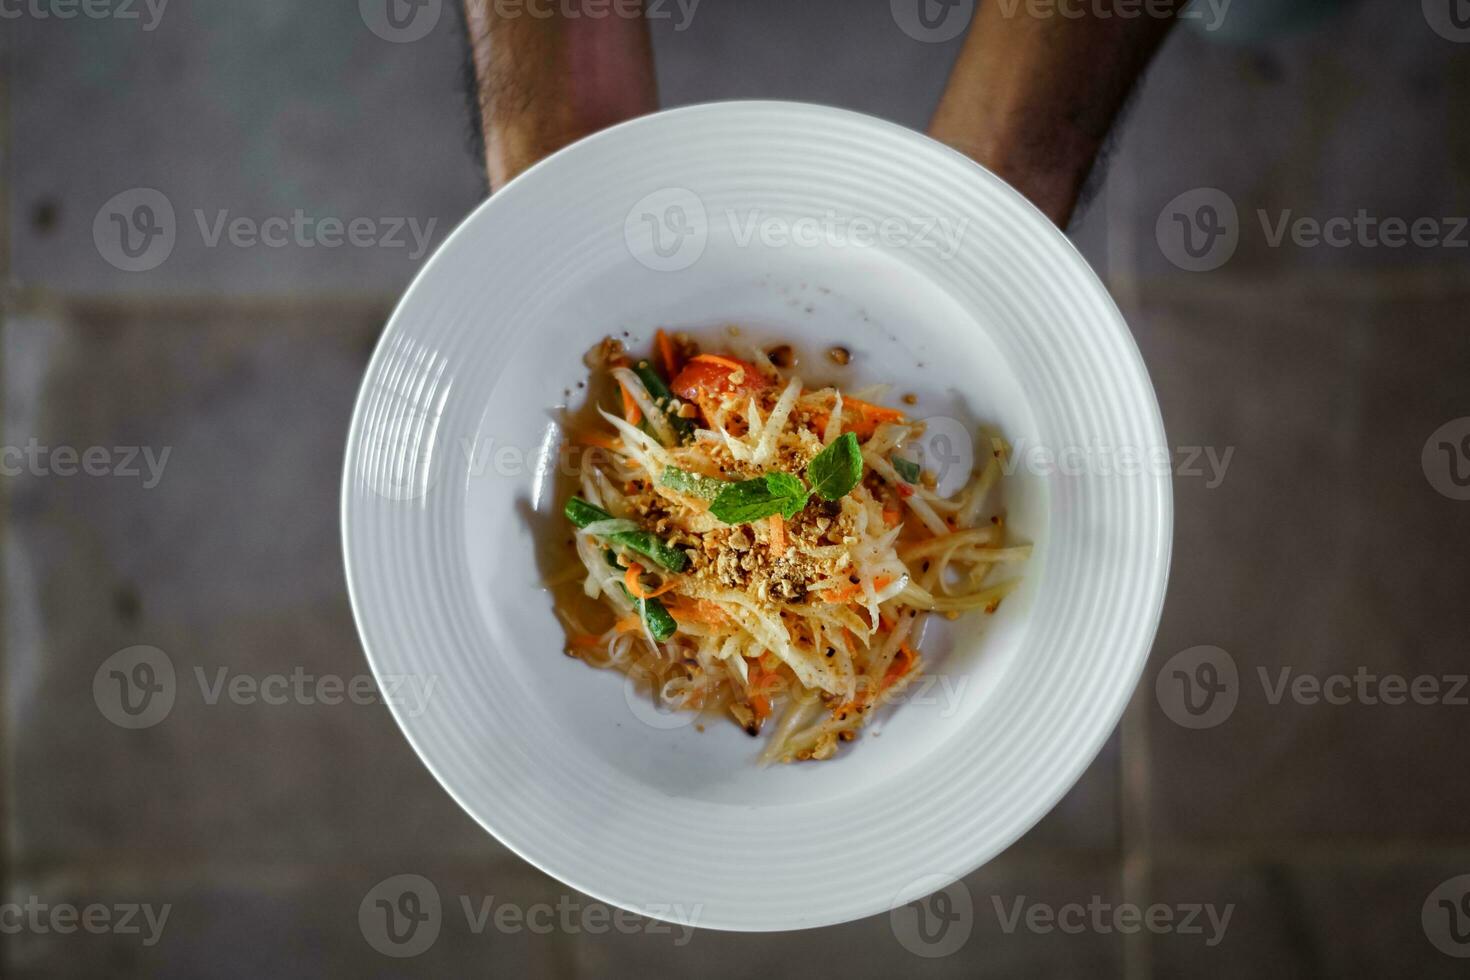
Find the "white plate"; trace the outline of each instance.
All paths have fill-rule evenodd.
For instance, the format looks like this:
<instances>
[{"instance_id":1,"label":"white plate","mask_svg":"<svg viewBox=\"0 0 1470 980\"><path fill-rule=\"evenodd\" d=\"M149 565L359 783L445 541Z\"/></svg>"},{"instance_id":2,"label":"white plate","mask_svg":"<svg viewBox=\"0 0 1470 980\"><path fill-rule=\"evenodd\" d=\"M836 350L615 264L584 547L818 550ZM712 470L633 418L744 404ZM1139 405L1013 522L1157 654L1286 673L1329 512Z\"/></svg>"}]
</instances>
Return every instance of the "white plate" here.
<instances>
[{"instance_id":1,"label":"white plate","mask_svg":"<svg viewBox=\"0 0 1470 980\"><path fill-rule=\"evenodd\" d=\"M1160 615L1170 548L1171 500L1159 411L1139 354L1110 296L1068 241L1010 187L959 154L905 128L849 112L797 103L720 103L660 113L599 133L531 168L475 211L425 267L398 307L368 369L349 433L343 493L344 556L354 610L373 670L386 685L397 674L435 683L427 705L396 705L394 715L427 766L467 812L518 854L577 889L618 906L725 930L780 930L824 925L884 911L918 897L992 858L1041 818L1084 771L1118 720L1141 671ZM931 686L886 714L834 762L758 768L758 744L731 724L690 725L693 716L660 714L620 680L561 655L563 635L538 580L559 536L554 419L584 374L581 353L609 332L646 345L655 326L710 328L732 321L761 337L789 337L807 354L802 370L856 385L886 380L923 398L914 411L948 434L979 422L997 425L1019 450L1005 493L1014 535L1037 544L1023 587L994 617L972 616L926 638ZM835 342L853 349L853 364L842 375L819 355ZM929 450L963 452L956 438ZM1036 450L1062 455L1064 472Z\"/></svg>"}]
</instances>

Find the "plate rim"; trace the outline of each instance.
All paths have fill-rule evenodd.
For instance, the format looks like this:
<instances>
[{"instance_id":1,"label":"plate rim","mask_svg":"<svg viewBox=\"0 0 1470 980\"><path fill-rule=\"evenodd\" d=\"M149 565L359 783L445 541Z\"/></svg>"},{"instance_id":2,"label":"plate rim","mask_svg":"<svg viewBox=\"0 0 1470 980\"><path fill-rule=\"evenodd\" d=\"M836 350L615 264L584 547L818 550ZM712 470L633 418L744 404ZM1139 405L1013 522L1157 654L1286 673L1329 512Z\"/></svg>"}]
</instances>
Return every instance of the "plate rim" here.
<instances>
[{"instance_id":1,"label":"plate rim","mask_svg":"<svg viewBox=\"0 0 1470 980\"><path fill-rule=\"evenodd\" d=\"M430 272L481 217L535 173L628 129L665 124L672 119L732 111L806 112L847 118L895 139L917 139L969 169L1040 221L1053 241L1063 243L1069 259L1093 279L1131 365L1143 382L1141 406L1147 409L1147 424L1158 445L1169 446L1156 388L1135 337L1113 294L1072 240L1035 205L1001 177L963 153L924 132L872 114L824 104L784 99L723 99L667 108L606 127L555 151L525 169L470 210L419 269L394 306L376 342L356 392L344 447L339 513L342 542L343 576L359 642L377 683L382 683L383 668L366 631L352 562L351 510L354 496L353 474L365 428L362 410L390 342L412 301L424 287ZM994 860L1039 823L1075 786L1121 724L1146 668L1158 635L1172 567L1174 528L1174 501L1171 471L1154 477L1159 507L1151 526L1144 529L1155 539L1145 577L1149 589L1148 626L1126 674L1127 684L1099 716L1111 719L1109 726L1098 725L1084 751L1074 751L1070 765L1057 767L1065 776L1052 791L1037 795L1015 823L1017 830L967 854L946 877L957 882ZM887 902L880 899L862 903L858 911L831 915L816 914L798 924L752 918L735 922L705 921L701 910L697 922L668 918L584 883L576 870L556 869L502 837L460 794L418 742L403 713L404 705L389 703L391 716L419 760L460 809L502 846L543 873L597 901L650 918L721 932L776 933L822 928L890 912L924 895L905 896L901 887Z\"/></svg>"}]
</instances>

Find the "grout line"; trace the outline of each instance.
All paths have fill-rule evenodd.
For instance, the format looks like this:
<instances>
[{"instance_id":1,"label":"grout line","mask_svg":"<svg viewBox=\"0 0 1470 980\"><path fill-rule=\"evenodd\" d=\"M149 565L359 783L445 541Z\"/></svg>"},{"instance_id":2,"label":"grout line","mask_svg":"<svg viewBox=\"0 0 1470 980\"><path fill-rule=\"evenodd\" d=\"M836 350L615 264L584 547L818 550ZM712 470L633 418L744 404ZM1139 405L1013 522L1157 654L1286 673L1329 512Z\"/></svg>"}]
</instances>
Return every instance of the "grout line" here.
<instances>
[{"instance_id":1,"label":"grout line","mask_svg":"<svg viewBox=\"0 0 1470 980\"><path fill-rule=\"evenodd\" d=\"M1106 284L1125 315L1139 308L1141 291L1138 243L1133 234L1137 190L1131 178L1137 171L1131 164L1132 150L1125 142L1119 149L1111 170L1109 183L1103 198L1105 225Z\"/></svg>"},{"instance_id":2,"label":"grout line","mask_svg":"<svg viewBox=\"0 0 1470 980\"><path fill-rule=\"evenodd\" d=\"M8 579L7 536L9 521L9 500L8 481L0 481L0 896L8 896L10 891L13 836L12 831L12 782L15 770L11 753L8 674L9 618L7 612ZM0 160L4 163L0 176L0 379L5 376L5 338L11 263L11 176L15 170L14 153L10 128L12 87L11 83L15 31L8 29L0 40ZM0 975L9 969L10 956L0 952ZM4 429L4 400L0 397L0 432Z\"/></svg>"},{"instance_id":3,"label":"grout line","mask_svg":"<svg viewBox=\"0 0 1470 980\"><path fill-rule=\"evenodd\" d=\"M8 288L10 282L12 229L10 225L12 176L16 169L10 131L12 86L11 80L15 31L6 31L4 39L0 41L0 158L4 163L4 170L0 184L0 288Z\"/></svg>"},{"instance_id":4,"label":"grout line","mask_svg":"<svg viewBox=\"0 0 1470 980\"><path fill-rule=\"evenodd\" d=\"M1323 292L1331 292L1335 298L1366 301L1437 298L1469 295L1462 266L1440 262L1401 267L1386 266L1303 268L1288 268L1278 271L1259 270L1144 275L1124 272L1110 273L1106 283L1126 315L1131 309L1124 301L1142 302L1145 295L1150 305L1173 302L1190 303L1227 303L1249 293L1266 292L1277 298L1311 300Z\"/></svg>"},{"instance_id":5,"label":"grout line","mask_svg":"<svg viewBox=\"0 0 1470 980\"><path fill-rule=\"evenodd\" d=\"M249 851L226 858L204 846L183 851L177 848L120 848L115 851L89 851L33 855L15 864L16 871L30 877L63 874L78 867L99 877L155 877L190 881L198 871L249 880L296 872L354 876L366 865L385 864L428 868L434 872L464 870L503 861L557 879L508 849L484 831L490 850L459 847L450 851L397 851L359 855L331 855L318 861L302 861L295 858L269 858ZM1011 873L1069 873L1080 868L1104 868L1116 861L1114 852L1067 848L1039 848L1021 852L1013 848L984 863L983 869Z\"/></svg>"},{"instance_id":6,"label":"grout line","mask_svg":"<svg viewBox=\"0 0 1470 980\"><path fill-rule=\"evenodd\" d=\"M1154 857L1157 863L1232 866L1263 864L1331 865L1361 868L1398 866L1414 862L1470 865L1470 841L1462 838L1345 838L1325 841L1311 837L1275 838L1258 841L1208 841L1163 842L1154 844Z\"/></svg>"},{"instance_id":7,"label":"grout line","mask_svg":"<svg viewBox=\"0 0 1470 980\"><path fill-rule=\"evenodd\" d=\"M1226 302L1243 294L1264 291L1308 301L1325 289L1340 298L1372 300L1397 295L1414 298L1469 296L1461 266L1439 263L1405 267L1381 266L1348 270L1295 268L1279 272L1262 271L1142 276L1139 271L1138 245L1125 218L1134 202L1134 190L1115 177L1094 204L1106 213L1104 282L1126 316L1137 312L1146 297L1150 306L1180 302ZM286 314L319 311L388 313L395 309L403 292L332 290L292 293L236 293L162 292L115 293L68 290L9 281L8 226L6 235L0 238L0 304L20 309L65 307L128 314L229 309L233 311ZM0 190L0 220L5 219L8 181ZM1120 155L1115 174L1129 169ZM0 147L4 146L4 120L0 118ZM0 96L4 95L4 80L0 78ZM5 111L0 97L0 116Z\"/></svg>"},{"instance_id":8,"label":"grout line","mask_svg":"<svg viewBox=\"0 0 1470 980\"><path fill-rule=\"evenodd\" d=\"M16 878L37 879L81 873L96 881L160 880L174 883L270 880L319 877L328 880L352 880L376 865L399 867L432 876L509 864L545 875L570 891L577 891L509 851L486 851L462 848L446 852L395 851L390 853L333 857L315 862L285 858L253 859L250 853L224 858L203 848L190 852L126 848L113 853L95 852L38 855L15 863ZM1047 873L1065 875L1084 869L1104 870L1116 865L1116 856L1110 852L1055 848L1037 849L1027 852L1009 851L984 864L984 870L1007 874Z\"/></svg>"},{"instance_id":9,"label":"grout line","mask_svg":"<svg viewBox=\"0 0 1470 980\"><path fill-rule=\"evenodd\" d=\"M308 294L231 295L227 294L120 294L74 293L12 283L0 286L0 305L25 311L67 308L85 313L114 313L122 315L216 313L222 310L231 313L291 315L326 312L385 316L396 307L400 295L371 292L356 293L327 291Z\"/></svg>"},{"instance_id":10,"label":"grout line","mask_svg":"<svg viewBox=\"0 0 1470 980\"><path fill-rule=\"evenodd\" d=\"M1150 778L1147 731L1148 700L1143 691L1148 682L1146 671L1120 721L1119 808L1122 900L1141 909L1149 906L1152 842L1148 818ZM1135 152L1125 143L1115 162L1111 191L1106 198L1106 253L1108 257L1108 286L1125 316L1141 308L1139 243L1133 218L1139 194L1134 175L1139 172L1129 161ZM1152 975L1152 940L1149 930L1140 930L1123 936L1122 973L1125 980L1148 980Z\"/></svg>"},{"instance_id":11,"label":"grout line","mask_svg":"<svg viewBox=\"0 0 1470 980\"><path fill-rule=\"evenodd\" d=\"M249 852L230 858L202 849L190 852L128 848L111 853L97 852L40 855L11 865L16 876L35 879L81 873L99 881L152 880L183 882L278 880L321 877L350 880L376 865L403 867L429 875L481 870L505 863L539 870L510 851L486 851L462 848L442 853L399 851L305 861L279 857L255 857ZM1206 868L1228 869L1251 865L1282 865L1356 871L1402 868L1407 864L1470 868L1470 840L1436 842L1409 838L1390 840L1361 839L1322 843L1307 838L1281 839L1252 843L1233 842L1135 846L1135 853L1146 856L1150 870L1161 865L1188 864ZM1000 873L1072 873L1083 867L1102 871L1117 866L1116 853L1048 847L1021 852L1010 850L988 862L983 869ZM1124 901L1140 902L1139 896L1124 895ZM1135 706L1141 714L1146 704Z\"/></svg>"},{"instance_id":12,"label":"grout line","mask_svg":"<svg viewBox=\"0 0 1470 980\"><path fill-rule=\"evenodd\" d=\"M1151 799L1151 772L1148 737L1148 711L1151 693L1146 675L1135 691L1121 723L1121 827L1123 859L1122 888L1124 901L1139 908L1146 908L1151 904L1153 857L1153 846L1149 810ZM1152 941L1149 929L1124 935L1124 977L1128 980L1144 980L1152 976Z\"/></svg>"}]
</instances>

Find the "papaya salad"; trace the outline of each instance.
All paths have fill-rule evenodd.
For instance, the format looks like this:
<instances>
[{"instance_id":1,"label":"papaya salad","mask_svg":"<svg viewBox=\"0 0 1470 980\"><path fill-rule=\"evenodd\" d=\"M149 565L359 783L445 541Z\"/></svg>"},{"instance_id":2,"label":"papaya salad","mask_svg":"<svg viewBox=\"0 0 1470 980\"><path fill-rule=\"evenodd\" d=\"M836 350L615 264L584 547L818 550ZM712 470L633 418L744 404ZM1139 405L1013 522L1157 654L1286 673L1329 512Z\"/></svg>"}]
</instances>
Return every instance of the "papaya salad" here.
<instances>
[{"instance_id":1,"label":"papaya salad","mask_svg":"<svg viewBox=\"0 0 1470 980\"><path fill-rule=\"evenodd\" d=\"M919 642L927 614L993 613L1020 580L1005 570L1029 557L1030 546L1007 544L1005 521L990 499L1003 469L1005 445L995 438L959 492L942 498L920 451L925 424L879 402L881 391L845 392L834 386L808 387L795 373L789 346L766 351L730 333L726 351L703 353L690 337L658 331L651 357L632 357L611 337L587 354L597 415L569 430L571 450L580 450L579 484L563 506L577 560L550 582L568 638L566 653L591 665L623 671L667 708L729 716L752 736L773 728L761 761L828 760L842 742L852 741L879 706L898 700L925 668Z\"/></svg>"}]
</instances>

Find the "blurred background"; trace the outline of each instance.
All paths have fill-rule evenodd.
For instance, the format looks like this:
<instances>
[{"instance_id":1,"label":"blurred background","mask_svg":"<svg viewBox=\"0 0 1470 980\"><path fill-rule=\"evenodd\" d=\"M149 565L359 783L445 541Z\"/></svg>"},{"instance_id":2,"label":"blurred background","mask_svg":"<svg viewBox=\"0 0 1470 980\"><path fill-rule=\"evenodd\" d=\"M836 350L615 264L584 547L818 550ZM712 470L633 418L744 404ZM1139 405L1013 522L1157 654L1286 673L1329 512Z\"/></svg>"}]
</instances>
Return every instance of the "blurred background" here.
<instances>
[{"instance_id":1,"label":"blurred background","mask_svg":"<svg viewBox=\"0 0 1470 980\"><path fill-rule=\"evenodd\" d=\"M1462 0L1234 1L1175 30L1129 108L1096 195L1071 232L1125 311L1157 387L1175 458L1177 522L1169 601L1149 666L1120 729L1070 795L1033 831L940 903L909 910L942 928L918 933L887 914L819 931L757 936L588 927L595 903L520 862L462 813L418 761L379 699L177 697L165 719L119 714L93 686L109 656L139 645L161 649L187 681L367 675L344 589L336 514L342 449L355 387L393 303L429 253L486 193L467 114L462 26L453 0L417 6L412 25L388 30L373 1L0 0L0 147L3 151L3 524L1 966L9 976L606 975L1085 976L1464 976L1470 928L1470 781L1465 779L1470 512L1470 6ZM898 0L701 0L652 21L663 105L755 96L831 103L923 128L960 42L919 40L899 28ZM378 883L404 873L430 879L446 904L439 936L414 959L389 957L359 924L359 908ZM223 228L295 218L365 223L359 243L241 244ZM459 902L575 910L546 931L481 924L459 912ZM1169 926L1127 929L1114 910L1164 908Z\"/></svg>"}]
</instances>

